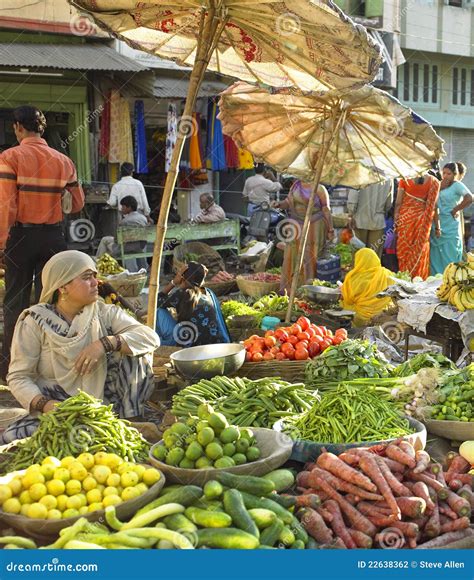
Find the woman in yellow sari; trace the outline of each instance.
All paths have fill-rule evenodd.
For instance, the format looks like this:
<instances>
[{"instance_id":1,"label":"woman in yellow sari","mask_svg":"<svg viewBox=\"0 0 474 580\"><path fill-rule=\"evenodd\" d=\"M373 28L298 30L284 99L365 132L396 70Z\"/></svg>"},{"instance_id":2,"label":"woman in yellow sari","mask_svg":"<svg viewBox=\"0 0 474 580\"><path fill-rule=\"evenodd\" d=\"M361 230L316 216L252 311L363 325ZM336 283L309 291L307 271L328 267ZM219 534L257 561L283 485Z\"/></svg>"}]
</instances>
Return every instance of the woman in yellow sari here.
<instances>
[{"instance_id":1,"label":"woman in yellow sari","mask_svg":"<svg viewBox=\"0 0 474 580\"><path fill-rule=\"evenodd\" d=\"M381 298L377 298L377 294L387 289L391 282L392 273L388 270L381 266L381 261L375 252L371 249L367 248L362 248L355 255L355 264L353 269L348 273L342 286L343 307L356 313L354 321L354 326L363 326L367 324L371 318L382 312L391 301L389 297Z\"/></svg>"}]
</instances>

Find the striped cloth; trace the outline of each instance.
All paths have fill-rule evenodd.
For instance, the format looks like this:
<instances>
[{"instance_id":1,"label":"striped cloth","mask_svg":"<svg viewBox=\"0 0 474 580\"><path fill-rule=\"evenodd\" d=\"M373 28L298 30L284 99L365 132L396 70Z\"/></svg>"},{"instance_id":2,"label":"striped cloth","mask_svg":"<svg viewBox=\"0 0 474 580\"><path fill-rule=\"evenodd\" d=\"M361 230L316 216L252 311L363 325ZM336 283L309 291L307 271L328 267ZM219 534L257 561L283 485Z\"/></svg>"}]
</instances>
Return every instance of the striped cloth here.
<instances>
[{"instance_id":1,"label":"striped cloth","mask_svg":"<svg viewBox=\"0 0 474 580\"><path fill-rule=\"evenodd\" d=\"M54 224L63 221L61 201L63 191L66 187L72 193L72 213L80 211L84 204L84 195L81 187L78 183L76 171L74 164L67 156L49 147L45 140L39 137L27 137L22 140L20 145L4 151L0 156L0 206L2 210L0 214L0 249L4 249L10 227L16 222L42 224Z\"/></svg>"}]
</instances>

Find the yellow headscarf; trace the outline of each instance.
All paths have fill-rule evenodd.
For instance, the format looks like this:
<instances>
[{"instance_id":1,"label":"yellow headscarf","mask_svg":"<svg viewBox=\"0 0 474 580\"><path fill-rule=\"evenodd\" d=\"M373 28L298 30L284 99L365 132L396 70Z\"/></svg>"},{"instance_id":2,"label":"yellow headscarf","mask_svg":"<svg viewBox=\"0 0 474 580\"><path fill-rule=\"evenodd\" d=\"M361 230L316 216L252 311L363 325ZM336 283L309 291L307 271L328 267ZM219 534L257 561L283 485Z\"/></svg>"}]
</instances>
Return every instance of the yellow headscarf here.
<instances>
[{"instance_id":1,"label":"yellow headscarf","mask_svg":"<svg viewBox=\"0 0 474 580\"><path fill-rule=\"evenodd\" d=\"M355 256L355 264L353 270L348 273L342 286L343 306L345 309L355 311L356 315L355 324L359 326L384 310L391 300L389 297L383 298L377 298L376 295L380 292L386 290L391 283L390 277L393 273L381 266L381 261L375 252L371 249L367 248L363 248L358 251Z\"/></svg>"}]
</instances>

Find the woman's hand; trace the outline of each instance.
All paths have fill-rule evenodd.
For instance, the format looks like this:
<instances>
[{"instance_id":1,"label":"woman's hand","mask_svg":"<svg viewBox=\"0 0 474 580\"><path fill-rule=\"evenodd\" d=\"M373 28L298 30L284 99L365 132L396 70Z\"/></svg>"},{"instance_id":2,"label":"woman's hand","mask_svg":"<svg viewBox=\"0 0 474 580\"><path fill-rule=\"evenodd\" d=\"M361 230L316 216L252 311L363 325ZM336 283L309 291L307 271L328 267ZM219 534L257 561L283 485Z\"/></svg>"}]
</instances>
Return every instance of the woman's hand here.
<instances>
[{"instance_id":1,"label":"woman's hand","mask_svg":"<svg viewBox=\"0 0 474 580\"><path fill-rule=\"evenodd\" d=\"M175 286L179 285L183 280L183 275L187 268L187 264L183 264L177 271L175 277L173 278L173 282Z\"/></svg>"},{"instance_id":2,"label":"woman's hand","mask_svg":"<svg viewBox=\"0 0 474 580\"><path fill-rule=\"evenodd\" d=\"M45 405L42 412L44 413L48 413L54 410L56 406L56 405L60 404L61 401L55 400L49 400Z\"/></svg>"},{"instance_id":3,"label":"woman's hand","mask_svg":"<svg viewBox=\"0 0 474 580\"><path fill-rule=\"evenodd\" d=\"M459 211L457 207L454 207L450 213L454 219L458 219L459 215Z\"/></svg>"},{"instance_id":4,"label":"woman's hand","mask_svg":"<svg viewBox=\"0 0 474 580\"><path fill-rule=\"evenodd\" d=\"M436 238L440 238L441 236L441 229L438 225L438 227L435 227L435 236Z\"/></svg>"},{"instance_id":5,"label":"woman's hand","mask_svg":"<svg viewBox=\"0 0 474 580\"><path fill-rule=\"evenodd\" d=\"M76 361L75 366L76 371L81 375L90 374L95 370L105 353L104 348L101 342L98 340L92 343L82 350Z\"/></svg>"},{"instance_id":6,"label":"woman's hand","mask_svg":"<svg viewBox=\"0 0 474 580\"><path fill-rule=\"evenodd\" d=\"M334 229L329 229L327 232L327 240L332 241L334 239L335 235Z\"/></svg>"}]
</instances>

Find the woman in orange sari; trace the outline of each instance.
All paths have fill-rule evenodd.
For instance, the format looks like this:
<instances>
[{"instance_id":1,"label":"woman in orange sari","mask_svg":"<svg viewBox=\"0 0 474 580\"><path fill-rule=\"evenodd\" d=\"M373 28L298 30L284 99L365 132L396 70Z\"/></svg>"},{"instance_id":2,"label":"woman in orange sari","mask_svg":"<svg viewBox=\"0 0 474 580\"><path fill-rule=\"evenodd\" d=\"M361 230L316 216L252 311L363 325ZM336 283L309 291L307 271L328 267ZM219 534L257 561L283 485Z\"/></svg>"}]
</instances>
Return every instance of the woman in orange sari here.
<instances>
[{"instance_id":1,"label":"woman in orange sari","mask_svg":"<svg viewBox=\"0 0 474 580\"><path fill-rule=\"evenodd\" d=\"M419 276L425 280L429 275L430 267L430 232L434 220L436 236L440 235L439 217L436 210L436 206L439 194L440 184L436 178L429 174L423 176L414 180L403 180L399 182L398 191L395 208L395 224L397 236L397 254L400 271L409 273L412 278Z\"/></svg>"}]
</instances>

